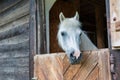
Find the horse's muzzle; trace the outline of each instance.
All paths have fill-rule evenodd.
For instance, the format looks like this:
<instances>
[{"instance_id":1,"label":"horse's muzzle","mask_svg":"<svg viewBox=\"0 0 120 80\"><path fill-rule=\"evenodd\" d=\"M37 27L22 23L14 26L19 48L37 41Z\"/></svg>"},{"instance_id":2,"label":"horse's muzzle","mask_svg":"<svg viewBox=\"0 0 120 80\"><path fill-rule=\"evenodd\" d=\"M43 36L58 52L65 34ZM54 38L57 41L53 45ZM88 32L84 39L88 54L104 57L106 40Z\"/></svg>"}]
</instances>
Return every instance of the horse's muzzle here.
<instances>
[{"instance_id":1,"label":"horse's muzzle","mask_svg":"<svg viewBox=\"0 0 120 80\"><path fill-rule=\"evenodd\" d=\"M77 56L70 55L70 56L69 60L71 64L76 64L80 63L82 57L82 53L81 52L78 58L75 57Z\"/></svg>"}]
</instances>

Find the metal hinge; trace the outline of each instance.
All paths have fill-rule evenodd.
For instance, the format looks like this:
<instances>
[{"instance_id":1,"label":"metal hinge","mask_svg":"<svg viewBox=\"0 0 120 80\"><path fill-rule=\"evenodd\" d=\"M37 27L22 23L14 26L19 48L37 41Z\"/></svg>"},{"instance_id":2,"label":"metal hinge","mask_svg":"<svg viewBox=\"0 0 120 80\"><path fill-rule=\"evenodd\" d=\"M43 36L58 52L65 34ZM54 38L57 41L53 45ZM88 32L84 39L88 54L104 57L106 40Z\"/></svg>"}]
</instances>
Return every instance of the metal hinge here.
<instances>
[{"instance_id":1,"label":"metal hinge","mask_svg":"<svg viewBox=\"0 0 120 80\"><path fill-rule=\"evenodd\" d=\"M115 58L113 54L111 54L110 57L110 65L111 73L114 74L115 72Z\"/></svg>"},{"instance_id":2,"label":"metal hinge","mask_svg":"<svg viewBox=\"0 0 120 80\"><path fill-rule=\"evenodd\" d=\"M110 59L110 68L112 76L112 79L115 80L116 80L117 76L116 77L115 65L115 58L113 54L111 52Z\"/></svg>"},{"instance_id":3,"label":"metal hinge","mask_svg":"<svg viewBox=\"0 0 120 80\"><path fill-rule=\"evenodd\" d=\"M32 80L37 80L37 77L33 77Z\"/></svg>"}]
</instances>

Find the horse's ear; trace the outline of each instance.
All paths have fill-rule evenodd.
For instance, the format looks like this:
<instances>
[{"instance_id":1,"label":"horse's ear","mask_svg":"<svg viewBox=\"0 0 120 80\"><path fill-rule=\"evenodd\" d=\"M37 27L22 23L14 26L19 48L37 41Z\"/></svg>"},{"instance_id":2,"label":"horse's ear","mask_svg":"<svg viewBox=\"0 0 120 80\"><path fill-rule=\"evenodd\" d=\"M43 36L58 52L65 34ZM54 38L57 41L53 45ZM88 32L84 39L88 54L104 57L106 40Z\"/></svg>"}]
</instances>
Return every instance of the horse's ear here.
<instances>
[{"instance_id":1,"label":"horse's ear","mask_svg":"<svg viewBox=\"0 0 120 80\"><path fill-rule=\"evenodd\" d=\"M65 18L62 12L59 14L60 23L61 22L65 19Z\"/></svg>"},{"instance_id":2,"label":"horse's ear","mask_svg":"<svg viewBox=\"0 0 120 80\"><path fill-rule=\"evenodd\" d=\"M76 10L76 15L75 13L74 19L78 20L79 22L79 15L77 11Z\"/></svg>"}]
</instances>

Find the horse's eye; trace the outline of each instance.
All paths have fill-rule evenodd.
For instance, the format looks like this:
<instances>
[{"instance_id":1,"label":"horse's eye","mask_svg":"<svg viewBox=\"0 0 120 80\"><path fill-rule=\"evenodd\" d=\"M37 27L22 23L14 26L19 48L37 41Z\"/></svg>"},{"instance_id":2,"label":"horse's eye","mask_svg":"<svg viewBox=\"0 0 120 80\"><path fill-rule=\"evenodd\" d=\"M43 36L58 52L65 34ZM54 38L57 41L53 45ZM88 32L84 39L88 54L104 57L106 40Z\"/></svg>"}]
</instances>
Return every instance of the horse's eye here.
<instances>
[{"instance_id":1,"label":"horse's eye","mask_svg":"<svg viewBox=\"0 0 120 80\"><path fill-rule=\"evenodd\" d=\"M82 31L79 35L80 37L82 35Z\"/></svg>"},{"instance_id":2,"label":"horse's eye","mask_svg":"<svg viewBox=\"0 0 120 80\"><path fill-rule=\"evenodd\" d=\"M68 34L65 32L61 32L62 37L63 36L66 36Z\"/></svg>"}]
</instances>

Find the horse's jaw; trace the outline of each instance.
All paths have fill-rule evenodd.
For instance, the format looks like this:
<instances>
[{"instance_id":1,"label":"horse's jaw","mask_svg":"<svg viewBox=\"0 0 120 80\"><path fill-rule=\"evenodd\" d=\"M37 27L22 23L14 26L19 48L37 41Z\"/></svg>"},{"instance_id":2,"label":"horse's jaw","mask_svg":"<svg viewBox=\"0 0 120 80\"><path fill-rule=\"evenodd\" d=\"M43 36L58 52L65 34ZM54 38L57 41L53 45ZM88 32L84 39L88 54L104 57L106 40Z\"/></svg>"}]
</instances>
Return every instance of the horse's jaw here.
<instances>
[{"instance_id":1,"label":"horse's jaw","mask_svg":"<svg viewBox=\"0 0 120 80\"><path fill-rule=\"evenodd\" d=\"M80 49L81 51L88 50L97 50L98 49L91 41L84 32L81 36L81 40Z\"/></svg>"}]
</instances>

